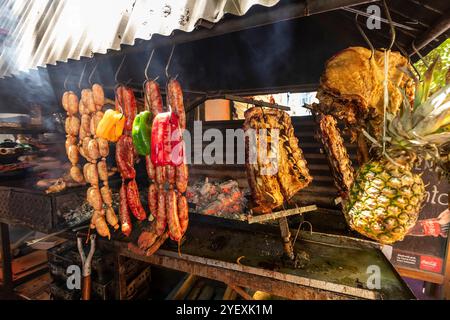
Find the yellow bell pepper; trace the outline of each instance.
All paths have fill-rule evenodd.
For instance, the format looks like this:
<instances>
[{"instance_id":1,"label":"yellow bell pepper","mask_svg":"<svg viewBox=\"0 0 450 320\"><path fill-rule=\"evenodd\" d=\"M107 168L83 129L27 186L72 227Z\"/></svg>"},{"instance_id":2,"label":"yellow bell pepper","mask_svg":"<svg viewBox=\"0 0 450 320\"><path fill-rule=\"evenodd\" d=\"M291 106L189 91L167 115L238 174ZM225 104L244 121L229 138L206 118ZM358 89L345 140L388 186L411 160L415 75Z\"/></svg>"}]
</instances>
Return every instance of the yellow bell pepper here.
<instances>
[{"instance_id":1,"label":"yellow bell pepper","mask_svg":"<svg viewBox=\"0 0 450 320\"><path fill-rule=\"evenodd\" d=\"M112 109L108 109L104 114L102 118L97 127L96 134L97 137L100 137L112 142L116 142L122 134L125 122L125 116L121 113Z\"/></svg>"}]
</instances>

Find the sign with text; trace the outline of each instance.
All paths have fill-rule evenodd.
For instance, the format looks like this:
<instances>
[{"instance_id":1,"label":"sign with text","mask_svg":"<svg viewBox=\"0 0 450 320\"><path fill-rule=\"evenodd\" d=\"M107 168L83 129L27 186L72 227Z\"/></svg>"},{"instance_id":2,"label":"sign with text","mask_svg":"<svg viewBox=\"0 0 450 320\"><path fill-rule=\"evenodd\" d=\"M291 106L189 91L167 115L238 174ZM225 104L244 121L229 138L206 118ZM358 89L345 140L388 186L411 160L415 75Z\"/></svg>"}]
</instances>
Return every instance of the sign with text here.
<instances>
[{"instance_id":1,"label":"sign with text","mask_svg":"<svg viewBox=\"0 0 450 320\"><path fill-rule=\"evenodd\" d=\"M443 274L445 270L445 262L450 221L450 212L448 209L448 201L449 183L445 178L439 179L438 174L430 167L428 163L423 162L416 172L423 172L422 177L426 186L427 196L416 225L410 231L403 241L398 242L393 245L392 255L390 259L393 264L398 266L421 271Z\"/></svg>"}]
</instances>

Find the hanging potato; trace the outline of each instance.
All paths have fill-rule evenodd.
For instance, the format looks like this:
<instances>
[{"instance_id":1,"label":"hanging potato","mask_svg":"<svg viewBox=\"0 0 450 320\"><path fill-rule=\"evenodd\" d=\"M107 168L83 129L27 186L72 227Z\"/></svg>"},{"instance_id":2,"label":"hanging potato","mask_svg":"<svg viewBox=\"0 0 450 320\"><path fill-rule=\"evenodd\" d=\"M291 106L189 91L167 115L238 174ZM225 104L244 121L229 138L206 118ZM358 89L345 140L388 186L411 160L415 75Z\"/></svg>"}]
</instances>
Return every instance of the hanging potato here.
<instances>
[{"instance_id":1,"label":"hanging potato","mask_svg":"<svg viewBox=\"0 0 450 320\"><path fill-rule=\"evenodd\" d=\"M101 85L97 84L94 84L92 87L94 102L97 108L97 110L101 110L101 109L105 103L104 91Z\"/></svg>"},{"instance_id":2,"label":"hanging potato","mask_svg":"<svg viewBox=\"0 0 450 320\"><path fill-rule=\"evenodd\" d=\"M73 116L70 116L66 118L65 125L65 130L68 135L77 136L79 133L80 125L80 121L77 117Z\"/></svg>"},{"instance_id":3,"label":"hanging potato","mask_svg":"<svg viewBox=\"0 0 450 320\"><path fill-rule=\"evenodd\" d=\"M80 167L75 165L71 167L70 171L70 175L73 180L78 183L82 183L84 182L84 178L80 168Z\"/></svg>"},{"instance_id":4,"label":"hanging potato","mask_svg":"<svg viewBox=\"0 0 450 320\"><path fill-rule=\"evenodd\" d=\"M94 186L93 187L89 187L87 191L87 196L86 198L88 202L94 209L95 210L102 210L102 204L103 206L101 195L99 190L98 187Z\"/></svg>"},{"instance_id":5,"label":"hanging potato","mask_svg":"<svg viewBox=\"0 0 450 320\"><path fill-rule=\"evenodd\" d=\"M67 155L69 151L68 151L70 146L73 145L75 145L77 143L77 139L76 136L67 135L66 138L65 145L66 153Z\"/></svg>"},{"instance_id":6,"label":"hanging potato","mask_svg":"<svg viewBox=\"0 0 450 320\"><path fill-rule=\"evenodd\" d=\"M68 91L64 92L64 93L62 97L62 105L65 111L68 112L69 108L68 110L68 101L69 91Z\"/></svg>"},{"instance_id":7,"label":"hanging potato","mask_svg":"<svg viewBox=\"0 0 450 320\"><path fill-rule=\"evenodd\" d=\"M112 194L110 188L106 185L100 189L103 201L107 206L112 206Z\"/></svg>"},{"instance_id":8,"label":"hanging potato","mask_svg":"<svg viewBox=\"0 0 450 320\"><path fill-rule=\"evenodd\" d=\"M85 180L89 183L94 186L98 186L99 180L97 169L97 167L95 164L91 163L86 163L83 168L83 172Z\"/></svg>"},{"instance_id":9,"label":"hanging potato","mask_svg":"<svg viewBox=\"0 0 450 320\"><path fill-rule=\"evenodd\" d=\"M89 111L89 113L94 113L96 110L92 90L88 89L83 89L81 93L82 100L84 105L86 106Z\"/></svg>"},{"instance_id":10,"label":"hanging potato","mask_svg":"<svg viewBox=\"0 0 450 320\"><path fill-rule=\"evenodd\" d=\"M97 141L100 154L101 157L105 158L108 156L109 152L109 144L107 140L102 138L97 138Z\"/></svg>"},{"instance_id":11,"label":"hanging potato","mask_svg":"<svg viewBox=\"0 0 450 320\"><path fill-rule=\"evenodd\" d=\"M88 109L85 105L81 99L80 98L79 105L79 113L83 115L84 114L88 115L89 114L89 110Z\"/></svg>"},{"instance_id":12,"label":"hanging potato","mask_svg":"<svg viewBox=\"0 0 450 320\"><path fill-rule=\"evenodd\" d=\"M88 144L87 151L87 153L88 157L92 160L96 160L100 157L99 148L97 141L98 140L92 139L91 138Z\"/></svg>"},{"instance_id":13,"label":"hanging potato","mask_svg":"<svg viewBox=\"0 0 450 320\"><path fill-rule=\"evenodd\" d=\"M90 130L90 124L91 118L89 114L83 114L81 117L81 127L85 132L89 132Z\"/></svg>"},{"instance_id":14,"label":"hanging potato","mask_svg":"<svg viewBox=\"0 0 450 320\"><path fill-rule=\"evenodd\" d=\"M110 205L106 210L106 220L110 226L111 225L116 231L119 227L119 223L118 218L114 210Z\"/></svg>"},{"instance_id":15,"label":"hanging potato","mask_svg":"<svg viewBox=\"0 0 450 320\"><path fill-rule=\"evenodd\" d=\"M101 181L102 180L104 184L106 184L107 186L108 180L108 172L106 160L102 160L97 163L98 174Z\"/></svg>"},{"instance_id":16,"label":"hanging potato","mask_svg":"<svg viewBox=\"0 0 450 320\"><path fill-rule=\"evenodd\" d=\"M68 147L68 150L67 155L69 160L74 167L79 161L79 155L78 148L77 146L73 144Z\"/></svg>"}]
</instances>

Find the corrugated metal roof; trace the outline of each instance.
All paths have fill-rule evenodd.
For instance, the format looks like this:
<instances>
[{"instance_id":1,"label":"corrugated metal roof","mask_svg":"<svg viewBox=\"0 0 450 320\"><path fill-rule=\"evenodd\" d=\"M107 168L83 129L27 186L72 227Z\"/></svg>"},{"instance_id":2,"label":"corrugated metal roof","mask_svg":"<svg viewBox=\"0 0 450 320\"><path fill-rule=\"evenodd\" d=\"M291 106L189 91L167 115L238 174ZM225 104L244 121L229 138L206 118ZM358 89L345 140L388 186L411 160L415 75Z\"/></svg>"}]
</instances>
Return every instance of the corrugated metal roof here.
<instances>
[{"instance_id":1,"label":"corrugated metal roof","mask_svg":"<svg viewBox=\"0 0 450 320\"><path fill-rule=\"evenodd\" d=\"M79 59L83 56L91 56L95 53L106 53L108 49L119 50L122 44L133 45L136 39L149 40L153 34L169 35L176 29L191 32L200 18L216 23L226 14L243 15L254 5L273 6L280 0L167 0L163 1L147 0L123 0L119 1L99 0L0 0L0 43L2 47L0 57L0 78L41 66L71 59Z\"/></svg>"}]
</instances>

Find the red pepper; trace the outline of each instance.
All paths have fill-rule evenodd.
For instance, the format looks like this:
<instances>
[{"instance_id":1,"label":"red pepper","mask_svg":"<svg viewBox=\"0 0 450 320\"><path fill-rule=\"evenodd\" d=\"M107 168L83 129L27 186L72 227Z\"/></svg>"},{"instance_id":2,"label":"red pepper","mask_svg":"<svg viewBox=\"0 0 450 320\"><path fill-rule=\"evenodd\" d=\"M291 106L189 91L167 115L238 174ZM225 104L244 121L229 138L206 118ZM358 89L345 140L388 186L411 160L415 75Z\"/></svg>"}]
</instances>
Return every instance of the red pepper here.
<instances>
[{"instance_id":1,"label":"red pepper","mask_svg":"<svg viewBox=\"0 0 450 320\"><path fill-rule=\"evenodd\" d=\"M170 120L171 136L171 157L170 161L172 166L177 166L184 163L184 143L182 137L182 130L180 127L179 118L176 113L172 112L172 115Z\"/></svg>"},{"instance_id":2,"label":"red pepper","mask_svg":"<svg viewBox=\"0 0 450 320\"><path fill-rule=\"evenodd\" d=\"M151 152L151 157L152 163L156 166L164 166L170 163L170 120L171 112L166 112L164 113L160 113L156 115L153 121L152 129Z\"/></svg>"},{"instance_id":3,"label":"red pepper","mask_svg":"<svg viewBox=\"0 0 450 320\"><path fill-rule=\"evenodd\" d=\"M151 157L152 163L156 166L162 166L169 165L176 166L183 162L184 154L184 145L182 139L181 131L179 128L179 120L177 115L172 112L166 112L164 113L160 113L156 115L153 121L152 130L151 153Z\"/></svg>"}]
</instances>

